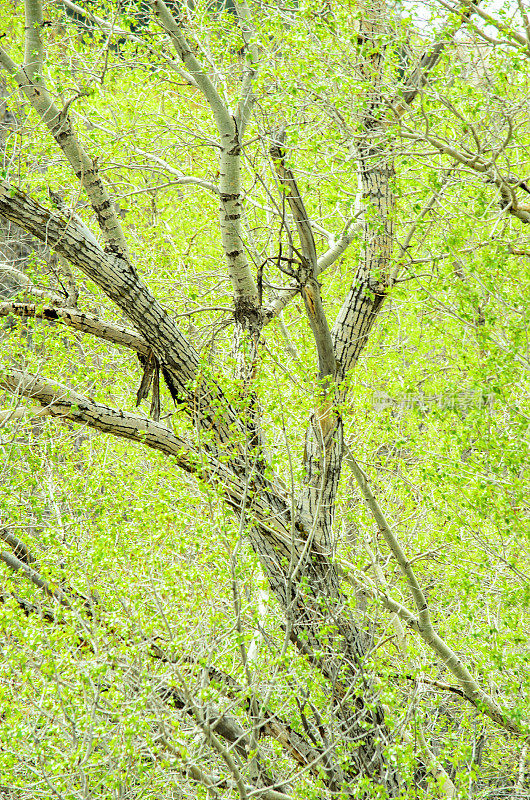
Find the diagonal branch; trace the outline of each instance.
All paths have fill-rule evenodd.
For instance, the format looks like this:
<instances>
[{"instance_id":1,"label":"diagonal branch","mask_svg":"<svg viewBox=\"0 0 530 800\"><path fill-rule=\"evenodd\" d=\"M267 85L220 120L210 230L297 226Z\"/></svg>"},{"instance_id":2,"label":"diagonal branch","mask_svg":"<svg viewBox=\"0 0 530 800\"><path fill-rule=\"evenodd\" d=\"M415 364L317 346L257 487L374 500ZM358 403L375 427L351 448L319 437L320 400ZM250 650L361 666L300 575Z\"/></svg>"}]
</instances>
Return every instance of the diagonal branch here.
<instances>
[{"instance_id":1,"label":"diagonal branch","mask_svg":"<svg viewBox=\"0 0 530 800\"><path fill-rule=\"evenodd\" d=\"M50 416L65 417L71 421L87 425L100 431L141 444L175 458L180 468L208 484L218 487L227 504L239 514L245 512L245 499L248 483L247 464L244 458L218 459L213 452L200 451L200 447L188 439L175 434L167 427L155 421L121 410L116 410L88 398L63 385L17 369L6 369L0 376L0 386L16 396L24 396L35 400L44 407ZM256 474L255 481L259 481L259 489L249 508L253 515L262 535L267 537L270 547L277 547L282 556L289 556L293 548L301 544L302 539L291 531L289 522L290 504L274 490L272 483Z\"/></svg>"},{"instance_id":2,"label":"diagonal branch","mask_svg":"<svg viewBox=\"0 0 530 800\"><path fill-rule=\"evenodd\" d=\"M477 9L478 3L474 3L470 0L461 0L461 10L457 19L447 24L441 32L437 40L429 50L423 53L416 67L405 81L406 88L403 93L402 100L406 106L410 106L421 90L426 84L432 71L440 59L445 49L454 39L456 33L469 19ZM400 112L404 113L406 107L400 106Z\"/></svg>"},{"instance_id":3,"label":"diagonal branch","mask_svg":"<svg viewBox=\"0 0 530 800\"><path fill-rule=\"evenodd\" d=\"M497 187L500 195L502 211L510 214L525 224L530 224L530 204L519 202L515 189L521 188L528 192L525 181L512 174L502 174L498 169L494 160L485 158L481 153L464 152L455 144L426 132L422 134L416 134L408 125L402 125L401 137L416 142L427 142L438 150L440 154L449 157L455 162L461 164L476 174L484 176L487 182Z\"/></svg>"},{"instance_id":4,"label":"diagonal branch","mask_svg":"<svg viewBox=\"0 0 530 800\"><path fill-rule=\"evenodd\" d=\"M276 137L280 140L270 147L270 155L281 186L285 194L295 222L301 245L303 255L306 262L306 268L311 271L310 275L315 276L317 258L315 242L310 222L293 173L285 164L285 150L282 143L283 133Z\"/></svg>"},{"instance_id":5,"label":"diagonal branch","mask_svg":"<svg viewBox=\"0 0 530 800\"><path fill-rule=\"evenodd\" d=\"M22 572L25 577L49 596L54 598L61 605L70 609L71 604L66 595L60 588L51 586L40 574L37 570L30 566L13 554L5 551L0 551L0 560L3 562L15 572Z\"/></svg>"},{"instance_id":6,"label":"diagonal branch","mask_svg":"<svg viewBox=\"0 0 530 800\"><path fill-rule=\"evenodd\" d=\"M15 81L59 146L87 194L106 243L106 249L120 257L129 265L128 248L120 222L106 189L99 175L96 161L90 158L81 144L71 124L67 106L62 110L58 109L46 88L43 73L41 30L43 26L41 0L27 0L26 9L26 21L27 49L34 53L33 58L28 67L19 68L2 48L0 48L0 63Z\"/></svg>"},{"instance_id":7,"label":"diagonal branch","mask_svg":"<svg viewBox=\"0 0 530 800\"><path fill-rule=\"evenodd\" d=\"M321 775L321 764L323 760L323 751L311 744L293 728L290 723L264 706L262 700L252 692L250 698L248 694L249 690L237 682L232 676L213 666L207 666L206 671L210 682L223 685L228 697L243 701L245 710L249 711L254 704L260 709L261 717L259 725L259 736L270 736L278 741L284 750L288 753L300 764L307 767L317 775Z\"/></svg>"},{"instance_id":8,"label":"diagonal branch","mask_svg":"<svg viewBox=\"0 0 530 800\"><path fill-rule=\"evenodd\" d=\"M152 0L153 9L160 25L166 32L170 38L176 52L186 68L192 76L195 84L201 91L209 105L219 130L230 124L232 118L211 80L194 54L188 42L185 37L177 20L163 0Z\"/></svg>"},{"instance_id":9,"label":"diagonal branch","mask_svg":"<svg viewBox=\"0 0 530 800\"><path fill-rule=\"evenodd\" d=\"M291 631L302 649L319 650L320 654L317 665L326 679L332 682L334 696L340 704L339 714L345 731L361 730L364 744L354 754L354 769L366 770L378 780L382 770L390 769L377 747L377 742L387 742L389 737L379 704L365 699L370 692L363 679L362 659L366 652L366 642L347 611L346 600L340 593L336 568L323 551L312 544L298 522L295 528L291 523L291 502L280 496L267 480L256 473L252 482L252 498L247 505L249 481L247 464L242 461L239 472L219 459L208 453L201 453L194 444L157 423L123 411L118 411L88 399L64 386L17 370L7 370L0 379L0 386L13 393L31 397L47 407L50 413L147 446L174 457L177 465L206 483L218 487L225 501L239 515L248 513L252 521L251 539L273 589L287 613ZM296 571L288 574L289 564L297 565ZM333 778L339 780L341 772L338 766ZM330 629L334 632L330 641Z\"/></svg>"},{"instance_id":10,"label":"diagonal branch","mask_svg":"<svg viewBox=\"0 0 530 800\"><path fill-rule=\"evenodd\" d=\"M15 395L21 395L34 399L47 408L48 412L51 416L66 417L74 422L86 424L103 432L140 443L176 458L179 466L188 472L195 473L199 471L196 448L190 441L176 435L166 427L137 415L111 408L91 400L63 385L17 369L5 370L0 377L0 386Z\"/></svg>"},{"instance_id":11,"label":"diagonal branch","mask_svg":"<svg viewBox=\"0 0 530 800\"><path fill-rule=\"evenodd\" d=\"M36 570L38 567L37 560L26 545L13 534L6 530L7 529L0 528L0 537L8 544L12 547L15 556L28 566L33 565Z\"/></svg>"},{"instance_id":12,"label":"diagonal branch","mask_svg":"<svg viewBox=\"0 0 530 800\"><path fill-rule=\"evenodd\" d=\"M211 420L212 414L208 401L212 399L212 392L221 399L220 389L213 386L205 387L198 398L193 389L199 363L198 354L179 330L174 319L169 315L144 284L122 259L104 251L91 232L76 215L70 217L60 210L50 211L28 195L5 181L0 181L0 215L18 224L64 256L95 282L135 325L140 333L150 345L170 375L170 390L175 401L188 403L188 409L202 424L206 419ZM227 415L232 413L227 406Z\"/></svg>"},{"instance_id":13,"label":"diagonal branch","mask_svg":"<svg viewBox=\"0 0 530 800\"><path fill-rule=\"evenodd\" d=\"M335 378L336 365L333 344L321 297L320 286L317 279L318 267L316 247L310 221L292 171L285 164L285 152L280 143L275 143L269 150L279 182L285 194L296 225L301 245L302 267L298 272L297 278L316 345L318 355L320 379L324 381Z\"/></svg>"},{"instance_id":14,"label":"diagonal branch","mask_svg":"<svg viewBox=\"0 0 530 800\"><path fill-rule=\"evenodd\" d=\"M92 618L91 602L74 590L64 590L56 587L43 577L39 571L11 553L0 551L0 560L16 573L20 572L47 596L54 599L62 606L72 610L73 606L70 597L82 600L85 614ZM222 711L213 703L201 704L201 710L205 713L210 729L230 744L230 749L234 748L243 758L248 759L250 748L250 739L236 718ZM149 683L153 684L157 697L164 703L194 718L193 710L183 693L154 676L148 676ZM59 622L55 616L24 600L11 593L9 595L15 600L26 614L35 613L42 613L42 617L48 622L55 623ZM17 539L17 548L27 552L27 548ZM124 665L129 675L135 671L128 665ZM0 601L4 601L5 597L0 595Z\"/></svg>"},{"instance_id":15,"label":"diagonal branch","mask_svg":"<svg viewBox=\"0 0 530 800\"><path fill-rule=\"evenodd\" d=\"M466 698L496 723L515 733L522 733L521 725L507 713L488 695L482 690L460 658L437 633L432 624L428 604L411 565L394 534L369 486L367 477L357 463L349 449L345 446L348 463L351 468L367 506L373 516L379 530L391 551L409 587L417 612L417 626L412 626L429 647L439 656L447 668L454 676L464 691Z\"/></svg>"},{"instance_id":16,"label":"diagonal branch","mask_svg":"<svg viewBox=\"0 0 530 800\"><path fill-rule=\"evenodd\" d=\"M296 276L317 350L320 382L320 397L319 406L311 418L307 432L304 454L304 484L297 502L297 512L303 518L311 520L313 536L316 542L329 551L332 544L332 527L335 497L339 479L342 447L342 420L335 410L333 394L336 363L334 346L323 306L319 283L317 279L318 263L315 243L310 221L293 173L285 164L285 152L280 142L275 142L269 150L281 188L285 194L296 225L301 247L301 265Z\"/></svg>"},{"instance_id":17,"label":"diagonal branch","mask_svg":"<svg viewBox=\"0 0 530 800\"><path fill-rule=\"evenodd\" d=\"M518 32L515 27L509 27L506 22L493 16L480 7L479 2L472 2L472 11L485 21L488 25L492 25L502 34L529 52L528 48L529 46L525 36ZM455 13L455 7L444 0L437 0L438 3L451 12ZM470 0L460 0L460 4L467 6Z\"/></svg>"}]
</instances>

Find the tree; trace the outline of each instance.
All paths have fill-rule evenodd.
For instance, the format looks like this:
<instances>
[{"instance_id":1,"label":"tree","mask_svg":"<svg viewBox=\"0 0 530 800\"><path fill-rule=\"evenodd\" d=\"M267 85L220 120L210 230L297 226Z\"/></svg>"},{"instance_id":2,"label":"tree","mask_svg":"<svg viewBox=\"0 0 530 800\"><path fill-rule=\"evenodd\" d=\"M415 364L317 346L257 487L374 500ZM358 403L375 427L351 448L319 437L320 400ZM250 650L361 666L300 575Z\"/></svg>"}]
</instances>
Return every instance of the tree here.
<instances>
[{"instance_id":1,"label":"tree","mask_svg":"<svg viewBox=\"0 0 530 800\"><path fill-rule=\"evenodd\" d=\"M299 782L302 796L407 796L411 780L421 781L418 791L456 797L455 778L418 727L422 753L418 774L396 715L384 707L377 653L388 635L356 605L389 611L401 661L412 664L402 626L406 625L451 675L426 680L466 701L480 719L516 738L524 735L526 706L513 693L499 699L489 680L436 629L422 578L381 507L396 489L371 481L354 456L357 413L351 399L359 390L359 361L386 304L432 297L477 339L477 366L465 351L461 355L472 387L506 363L505 352L517 356L525 401L524 301L505 297L503 280L495 273L497 298L518 321L491 310L491 253L526 252L507 232L530 218L521 196L525 189L524 73L486 102L507 61L522 59L529 40L516 24L466 1L449 7L428 44L384 2L275 12L239 1L236 19L198 7L175 14L160 0L154 0L152 22L141 36L105 8L97 16L66 1L43 10L40 0L25 0L23 55L17 40L22 24L16 9L9 19L10 48L0 52L0 62L24 101L4 146L7 172L0 189L0 214L39 240L48 275L40 289L6 265L20 296L2 303L1 314L25 322L13 327L1 384L15 404L3 414L6 426L27 418L26 397L68 426L80 424L152 449L199 483L214 528L229 530L222 504L236 515L230 558L234 645L240 650L236 678L224 658L192 658L175 635L162 592L153 585L150 604L168 635L144 629L129 606L117 624L101 597L71 576L58 579L59 562L41 569L18 524L6 524L2 536L12 549L0 555L4 563L51 598L42 606L15 584L4 597L8 614L25 612L43 632L63 630L75 643L73 663L89 660L91 710L82 721L62 707L72 726L76 765L70 784L43 763L32 765L55 795L87 797L110 790L99 772L84 767L98 758L93 733L115 716L116 697L100 715L100 696L123 684L138 699L127 706L150 760L163 767L168 755L183 762L187 777L214 795L286 797ZM75 338L63 340L65 353L45 356L30 320L52 322L44 337L60 343L66 327L137 355L142 374L135 405L151 397L150 418L130 409L133 376L116 375L113 407L103 401L109 390L103 369L78 375L86 391L76 386ZM248 647L243 589L251 556L243 543L249 541L284 620L276 623L277 645L265 631L266 609L258 605L258 635ZM506 446L524 427L524 402L514 414L489 410L505 441L507 471L514 476L500 505L507 526L523 518L521 465ZM345 563L344 526L370 526L354 497L361 498L401 576L383 568L372 544L361 551L375 577ZM490 44L492 63L463 87L455 55L466 43L462 29ZM421 514L440 531L448 518L447 501L433 498L444 477L450 494L461 477L432 464L421 485L433 495ZM298 701L297 725L279 711L273 695L293 647L298 654L291 690ZM81 42L57 13L62 5L91 18L104 34L100 44ZM450 203L467 203L474 191L486 212L473 231L454 215ZM260 693L255 688L260 639L269 659L276 651L275 682ZM190 281L190 260L203 275L171 297L176 272ZM48 679L72 703L77 694L57 669ZM502 562L527 584L524 565L518 565L511 542ZM400 493L393 502L402 520L418 501ZM118 767L114 796L137 791ZM277 740L285 762L260 745L263 736ZM469 265L486 252L477 282L469 281ZM504 237L480 242L492 218ZM125 748L135 780L146 767ZM452 514L464 520L477 498L473 495ZM492 526L482 537L481 553L493 551ZM421 449L427 437L423 418L417 425L416 442ZM479 520L483 508L500 501L485 494L475 509ZM127 210L124 199L141 198L148 208ZM417 687L422 680L408 667L400 677ZM178 731L168 724L171 706L181 712ZM283 311L295 320L297 344L292 342ZM345 466L358 486L349 500ZM204 738L193 750L190 723ZM422 263L434 266L428 276L414 274ZM130 42L113 54L113 36ZM60 362L64 369L63 383L51 379ZM278 334L283 335L285 354L275 351ZM167 187L173 191L171 204L159 198ZM428 769L438 778L431 788L424 778ZM335 237L327 231L341 220L342 232ZM524 749L517 784L524 785ZM231 311L223 280L230 281ZM103 638L109 654L99 662ZM176 221L173 203L186 218ZM188 336L178 321L188 318Z\"/></svg>"}]
</instances>

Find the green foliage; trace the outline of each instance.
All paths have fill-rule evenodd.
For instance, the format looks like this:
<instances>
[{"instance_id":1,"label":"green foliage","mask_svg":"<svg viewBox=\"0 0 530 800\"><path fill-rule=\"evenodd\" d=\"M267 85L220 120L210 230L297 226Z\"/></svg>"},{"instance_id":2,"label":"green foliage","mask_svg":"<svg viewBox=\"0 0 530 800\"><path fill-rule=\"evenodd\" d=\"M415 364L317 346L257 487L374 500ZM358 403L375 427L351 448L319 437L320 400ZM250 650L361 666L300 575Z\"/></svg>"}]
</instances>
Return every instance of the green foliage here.
<instances>
[{"instance_id":1,"label":"green foliage","mask_svg":"<svg viewBox=\"0 0 530 800\"><path fill-rule=\"evenodd\" d=\"M218 776L224 797L234 796L225 762L206 747L200 727L163 695L167 686L211 704L250 730L241 697L256 692L268 709L302 733L308 717L330 726L333 719L329 683L289 642L280 610L271 596L264 602L265 582L246 535L215 489L180 472L173 460L63 420L29 417L5 421L0 432L3 464L0 512L3 527L29 545L50 588L68 589L69 606L62 606L2 564L0 781L22 797L207 797L190 767ZM387 133L396 157L398 210L394 226L396 282L355 372L346 377L345 434L418 575L441 635L516 720L528 721L529 658L525 640L529 601L528 438L530 414L528 371L529 269L520 222L500 213L496 189L432 147L428 136L475 154L477 138L500 171L528 172L527 72L521 51L499 47L489 55L487 87L470 79L457 51L449 48L419 106ZM116 53L71 26L54 3L48 9L46 78L59 106L78 94L70 112L81 141L94 156L118 206L135 267L201 354L201 374L215 379L242 416L250 414L230 345L233 333L232 303L219 231L217 196L192 185L181 185L155 158L205 183L217 180L216 131L204 98L164 64L167 46L152 22L141 44L128 42ZM269 290L287 278L277 268L278 241L288 242L270 195L267 143L277 128L285 126L287 150L296 170L320 254L356 210L357 174L351 151L369 95L359 66L358 5L342 2L329 11L308 1L288 25L282 15L259 10L256 37L264 59L255 87L258 109L245 134L246 249ZM381 602L348 588L350 606L375 643L365 669L380 686L392 731L411 733L392 745L411 797L439 798L441 788L422 766L420 727L462 796L487 797L491 788L515 785L521 745L453 691L440 689L453 681L440 659L410 632L404 654ZM302 476L305 425L319 402L314 341L299 298L288 305L282 320L298 357L288 358L284 329L276 321L265 330L253 388L262 408L269 467L292 492ZM134 412L140 375L136 356L62 326L13 317L1 340L6 362L61 382L101 403ZM20 132L5 140L5 174L47 205L49 186L95 231L95 220L67 165L24 101L10 99ZM373 577L373 559L382 568L392 596L412 608L409 589L383 543L345 465L336 511L337 556ZM218 90L229 104L237 97L245 62L239 55L242 37L233 17L200 4L185 18L190 41L216 70ZM264 764L300 798L329 797L323 777L300 770L273 739L258 740ZM321 278L328 320L334 321L364 253L361 235ZM382 94L395 87L401 40L419 50L420 35L405 13L396 23L382 74ZM91 281L77 274L81 310L120 324L126 323ZM18 7L1 10L14 59L22 60L23 22ZM25 271L34 282L57 290L59 282L46 257L33 256ZM162 418L177 433L196 434L162 387ZM210 665L234 677L243 688L236 699L220 681L205 678ZM380 797L380 789L363 778L349 796ZM344 766L351 757L333 729ZM336 641L334 626L322 630L323 641ZM254 662L245 662L253 642L260 643ZM505 147L509 114L517 123ZM423 213L434 192L441 199ZM411 243L399 250L413 226Z\"/></svg>"}]
</instances>

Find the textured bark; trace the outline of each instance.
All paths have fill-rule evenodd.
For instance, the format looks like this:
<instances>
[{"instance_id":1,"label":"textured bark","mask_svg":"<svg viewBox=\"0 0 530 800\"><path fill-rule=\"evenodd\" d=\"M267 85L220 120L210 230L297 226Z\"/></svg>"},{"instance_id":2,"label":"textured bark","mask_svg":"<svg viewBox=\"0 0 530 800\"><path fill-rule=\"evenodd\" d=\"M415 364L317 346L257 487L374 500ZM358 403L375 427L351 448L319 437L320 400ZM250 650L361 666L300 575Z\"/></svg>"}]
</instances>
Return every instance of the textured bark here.
<instances>
[{"instance_id":1,"label":"textured bark","mask_svg":"<svg viewBox=\"0 0 530 800\"><path fill-rule=\"evenodd\" d=\"M367 98L355 145L365 207L363 226L364 254L357 273L331 332L328 326L317 275L341 255L351 238L354 225L347 227L340 241L319 259L307 213L292 172L285 166L282 148L272 153L300 241L299 270L295 282L264 310L246 254L242 230L241 151L243 133L252 109L253 65L245 70L239 111L232 116L187 41L180 26L162 0L152 0L158 20L170 38L192 84L207 100L219 133L219 170L220 234L234 295L235 346L240 364L241 394L249 401L244 417L228 402L217 384L202 375L198 354L131 266L123 233L94 161L83 150L68 119L68 107L57 109L42 83L42 16L38 0L27 0L27 19L31 27L26 40L25 66L18 68L2 51L0 59L55 139L89 197L103 235L104 247L74 213L57 201L58 209L52 212L7 182L0 183L0 215L19 224L62 255L94 281L131 321L135 331L108 324L72 309L41 308L21 303L3 303L0 313L49 318L136 351L144 360L154 356L175 401L187 410L204 439L203 450L156 422L98 404L64 386L12 369L2 376L1 385L13 393L38 400L49 412L149 447L175 459L181 469L218 488L227 504L251 526L250 537L272 589L285 613L287 633L294 644L329 681L334 718L331 734L343 751L337 758L332 746L326 755L325 780L329 788L354 795L357 778L369 778L391 797L400 794L400 774L384 749L392 742L375 689L366 676L369 641L352 616L332 557L334 508L343 452L342 420L336 408L346 394L344 379L357 361L385 297L389 282L395 208L392 154L388 146L384 117L389 107L381 93L381 36L385 33L386 6L379 0L364 7L359 38ZM295 506L267 467L260 435L259 409L252 393L261 328L299 291L302 295L318 356L317 404L306 436L305 479ZM322 755L306 749L279 720L267 719L266 723L298 762L308 765ZM242 3L245 41L249 43L248 9ZM439 56L439 49L423 65L431 69ZM139 394L147 392L148 374ZM420 622L410 615L410 626Z\"/></svg>"},{"instance_id":2,"label":"textured bark","mask_svg":"<svg viewBox=\"0 0 530 800\"><path fill-rule=\"evenodd\" d=\"M387 787L391 794L397 792L398 782L394 769L386 761L381 749L391 741L381 709L373 697L374 691L364 674L363 660L367 652L367 641L350 616L347 599L341 593L337 568L326 554L309 541L309 532L291 518L289 498L279 495L274 485L256 472L249 488L247 464L243 463L236 467L214 459L212 455L202 459L193 443L175 435L163 425L129 413L115 410L90 400L64 386L17 370L12 370L1 378L0 385L15 394L31 398L47 407L48 412L157 450L174 458L180 468L217 487L237 514L243 514L253 521L251 540L263 566L271 587L285 611L291 638L300 651L307 656L330 682L341 746L351 746L350 766L344 770L338 766L331 751L328 781L331 787L346 786L358 775L365 775Z\"/></svg>"},{"instance_id":3,"label":"textured bark","mask_svg":"<svg viewBox=\"0 0 530 800\"><path fill-rule=\"evenodd\" d=\"M356 777L365 776L385 789L389 796L397 796L401 784L397 771L384 752L392 740L373 686L365 674L365 658L369 650L367 638L353 620L346 599L340 591L339 578L335 564L315 545L305 548L298 547L290 556L288 564L283 563L278 548L256 527L251 533L252 544L259 557L270 585L286 611L288 632L294 644L329 681L337 729L335 740L347 756L343 761L347 766L341 767L335 757L335 749L331 748L330 757L331 765L328 785L333 788L342 787L348 795L348 786L354 786Z\"/></svg>"},{"instance_id":4,"label":"textured bark","mask_svg":"<svg viewBox=\"0 0 530 800\"><path fill-rule=\"evenodd\" d=\"M34 318L63 324L75 330L95 336L115 345L125 347L145 356L150 352L150 347L144 339L131 329L101 320L93 315L79 311L76 309L37 305L33 303L6 302L0 304L0 316L16 316L22 318Z\"/></svg>"},{"instance_id":5,"label":"textured bark","mask_svg":"<svg viewBox=\"0 0 530 800\"><path fill-rule=\"evenodd\" d=\"M271 147L270 152L278 177L282 191L284 191L295 223L300 241L300 260L296 276L298 287L303 299L309 323L311 327L317 351L320 379L323 383L323 390L331 386L336 367L333 345L323 305L320 288L317 278L319 270L315 242L310 222L293 173L285 164L285 154L281 145L276 144Z\"/></svg>"},{"instance_id":6,"label":"textured bark","mask_svg":"<svg viewBox=\"0 0 530 800\"><path fill-rule=\"evenodd\" d=\"M19 69L4 51L0 50L0 61L29 101L63 152L77 178L87 193L105 240L107 252L114 254L129 264L127 244L118 218L106 189L99 175L96 162L88 156L79 141L68 116L68 104L59 111L46 89L43 77L42 60L42 45L40 41L40 30L42 26L42 11L39 3L33 0L27 3L26 31L31 31L31 39L26 43L27 57L32 59L26 67Z\"/></svg>"},{"instance_id":7,"label":"textured bark","mask_svg":"<svg viewBox=\"0 0 530 800\"><path fill-rule=\"evenodd\" d=\"M316 543L330 554L332 550L333 507L339 478L342 443L342 421L334 406L334 383L336 364L333 343L322 300L320 285L317 279L319 268L316 247L310 221L294 175L285 162L285 153L281 144L274 144L270 151L281 189L284 193L295 223L300 243L299 262L296 278L316 346L320 386L316 388L317 407L311 418L307 431L304 452L304 482L297 501L297 513L301 520L309 521L311 535Z\"/></svg>"},{"instance_id":8,"label":"textured bark","mask_svg":"<svg viewBox=\"0 0 530 800\"><path fill-rule=\"evenodd\" d=\"M393 245L393 224L395 212L395 197L393 191L395 171L385 129L386 103L381 91L383 58L382 43L388 19L386 3L378 1L364 6L360 26L359 38L362 43L360 69L367 88L366 110L360 121L360 130L355 144L364 203L364 253L355 278L339 313L332 332L339 372L339 380L343 380L356 363L383 302L388 286Z\"/></svg>"},{"instance_id":9,"label":"textured bark","mask_svg":"<svg viewBox=\"0 0 530 800\"><path fill-rule=\"evenodd\" d=\"M310 658L331 684L340 743L349 751L349 767L344 772L331 752L328 779L330 787L347 786L357 776L368 776L394 796L398 790L398 777L381 750L391 741L383 715L364 676L363 663L368 644L348 613L347 603L340 590L339 577L326 545L330 531L320 523L319 536L315 535L320 516L332 522L332 501L339 473L336 460L324 465L325 486L331 493L329 502L323 505L318 493L323 479L316 469L309 478L316 485L307 514L302 510L292 520L290 499L282 496L264 475L265 465L260 458L249 476L249 464L238 444L222 461L216 458L216 449L209 441L206 468L199 471L195 448L155 423L94 404L65 389L31 376L12 374L2 385L50 405L50 412L138 442L174 456L182 468L220 487L228 504L254 521L251 541L261 561L272 588L284 608L291 637L298 648ZM241 431L242 441L253 445L252 427L231 408L216 385L199 379L197 354L169 316L121 255L105 251L79 218L63 209L50 212L24 193L4 182L0 187L0 213L48 243L94 280L128 317L156 355L169 379L175 398L190 410L198 427L215 432L217 443L229 446L234 430ZM333 407L324 403L314 415L315 440L324 450L342 435ZM249 320L248 308L243 315Z\"/></svg>"},{"instance_id":10,"label":"textured bark","mask_svg":"<svg viewBox=\"0 0 530 800\"><path fill-rule=\"evenodd\" d=\"M238 449L233 439L239 430L244 436L244 429L237 413L224 398L220 389L214 382L203 380L198 371L199 357L195 350L182 334L175 321L154 297L146 286L123 259L104 251L94 236L75 215L70 217L63 211L50 211L22 191L2 180L0 184L0 214L22 226L31 233L54 248L95 282L134 324L137 331L149 344L159 360L174 401L183 404L199 426L215 433L215 442L209 442L212 448L225 443L237 454Z\"/></svg>"}]
</instances>

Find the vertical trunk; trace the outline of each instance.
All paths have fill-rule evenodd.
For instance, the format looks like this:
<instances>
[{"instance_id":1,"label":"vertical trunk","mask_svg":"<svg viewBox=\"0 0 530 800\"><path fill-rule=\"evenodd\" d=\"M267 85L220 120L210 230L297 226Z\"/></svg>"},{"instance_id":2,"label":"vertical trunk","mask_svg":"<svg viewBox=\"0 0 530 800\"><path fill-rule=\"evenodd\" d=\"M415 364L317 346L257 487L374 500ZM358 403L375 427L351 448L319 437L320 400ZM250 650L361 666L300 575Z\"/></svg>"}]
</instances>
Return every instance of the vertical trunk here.
<instances>
[{"instance_id":1,"label":"vertical trunk","mask_svg":"<svg viewBox=\"0 0 530 800\"><path fill-rule=\"evenodd\" d=\"M290 537L289 527L285 525L285 533L281 540L271 539L270 528L264 530L258 522L251 532L252 544L259 557L270 586L285 610L288 634L295 645L311 662L329 682L334 719L328 736L333 743L329 756L329 769L326 783L331 789L344 791L346 796L373 796L369 787L364 795L358 795L358 781L367 780L387 793L381 796L398 797L400 790L399 773L384 751L391 743L391 737L365 663L369 643L365 635L352 619L347 600L341 592L339 576L333 562L315 545L306 549L303 531ZM340 759L335 756L339 750L341 754Z\"/></svg>"},{"instance_id":2,"label":"vertical trunk","mask_svg":"<svg viewBox=\"0 0 530 800\"><path fill-rule=\"evenodd\" d=\"M386 114L386 108L381 90L385 27L388 13L384 2L379 1L365 5L360 27L359 38L362 50L361 72L367 87L367 98L366 109L360 121L360 130L355 144L364 204L364 253L354 280L337 318L333 330L333 337L339 372L339 379L343 379L356 363L379 311L384 301L388 284L393 245L393 223L395 212L395 198L393 187L395 173L393 161L384 126Z\"/></svg>"},{"instance_id":3,"label":"vertical trunk","mask_svg":"<svg viewBox=\"0 0 530 800\"><path fill-rule=\"evenodd\" d=\"M368 651L367 639L348 614L335 569L326 557L333 548L332 530L335 500L340 474L343 451L342 422L336 405L345 399L344 378L356 363L384 300L388 285L392 252L395 203L393 188L394 169L383 126L386 109L381 92L383 53L382 38L385 32L386 8L381 1L366 6L361 21L359 39L362 46L362 75L367 87L367 102L356 144L357 157L365 208L364 221L364 252L357 274L333 327L332 338L336 363L335 387L313 415L306 439L306 480L298 504L298 523L310 535L314 530L314 544L306 557L299 553L291 562L300 566L289 575L279 576L277 566L270 558L264 564L271 584L286 606L294 638L300 648L320 651L319 667L333 686L337 722L343 743L349 753L349 771L364 776L383 787L391 798L400 794L399 774L382 751L391 739L382 711L364 674L363 661ZM323 632L330 629L335 632L326 636Z\"/></svg>"}]
</instances>

